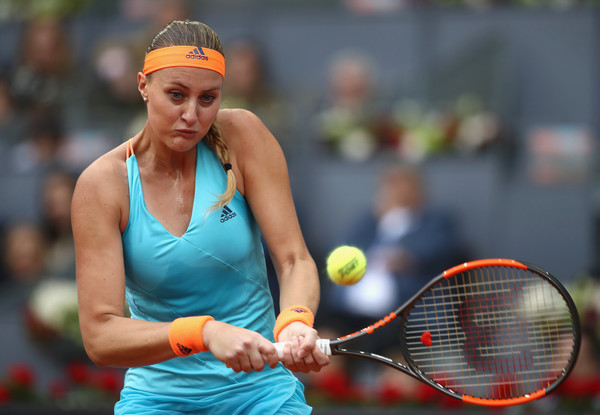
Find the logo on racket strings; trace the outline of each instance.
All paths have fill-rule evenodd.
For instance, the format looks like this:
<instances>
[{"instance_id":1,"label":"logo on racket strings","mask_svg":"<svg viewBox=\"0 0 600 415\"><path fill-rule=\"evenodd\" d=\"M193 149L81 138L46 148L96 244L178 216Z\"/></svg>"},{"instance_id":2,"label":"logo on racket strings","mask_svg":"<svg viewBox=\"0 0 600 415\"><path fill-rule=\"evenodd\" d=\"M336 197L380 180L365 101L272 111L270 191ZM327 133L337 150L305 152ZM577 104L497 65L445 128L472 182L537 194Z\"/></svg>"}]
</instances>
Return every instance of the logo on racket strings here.
<instances>
[{"instance_id":1,"label":"logo on racket strings","mask_svg":"<svg viewBox=\"0 0 600 415\"><path fill-rule=\"evenodd\" d=\"M531 369L534 365L530 339L527 330L520 329L520 323L517 319L510 320L511 303L506 304L507 299L493 293L474 296L461 302L458 309L458 322L465 335L463 350L468 364L479 372L494 373L500 368L504 368L513 373L526 369ZM482 314L498 315L505 318L505 324L497 324L489 318L481 318Z\"/></svg>"}]
</instances>

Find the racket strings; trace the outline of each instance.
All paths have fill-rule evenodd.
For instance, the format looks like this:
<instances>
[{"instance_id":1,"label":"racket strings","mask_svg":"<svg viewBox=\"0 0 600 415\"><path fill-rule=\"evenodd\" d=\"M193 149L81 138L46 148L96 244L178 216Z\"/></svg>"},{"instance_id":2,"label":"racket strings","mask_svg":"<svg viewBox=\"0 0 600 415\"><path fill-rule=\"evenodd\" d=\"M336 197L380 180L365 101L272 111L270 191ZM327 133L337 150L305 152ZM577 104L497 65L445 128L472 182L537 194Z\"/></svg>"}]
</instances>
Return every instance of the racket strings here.
<instances>
[{"instance_id":1,"label":"racket strings","mask_svg":"<svg viewBox=\"0 0 600 415\"><path fill-rule=\"evenodd\" d=\"M547 387L559 377L573 356L574 342L573 338L574 324L569 308L561 294L556 288L531 271L508 267L487 266L467 271L442 280L417 301L404 324L404 334L409 360L426 376L436 382L461 394L487 399L506 399L528 395ZM423 333L427 333L432 342L423 343Z\"/></svg>"}]
</instances>

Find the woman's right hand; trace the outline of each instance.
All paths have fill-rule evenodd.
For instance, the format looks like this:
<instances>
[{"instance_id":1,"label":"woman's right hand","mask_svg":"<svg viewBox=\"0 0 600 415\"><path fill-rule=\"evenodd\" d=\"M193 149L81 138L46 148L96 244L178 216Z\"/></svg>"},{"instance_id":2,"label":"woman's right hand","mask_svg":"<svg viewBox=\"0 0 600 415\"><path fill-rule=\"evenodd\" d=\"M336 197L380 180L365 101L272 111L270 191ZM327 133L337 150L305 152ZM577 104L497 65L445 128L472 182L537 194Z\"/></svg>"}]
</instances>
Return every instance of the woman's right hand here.
<instances>
[{"instance_id":1,"label":"woman's right hand","mask_svg":"<svg viewBox=\"0 0 600 415\"><path fill-rule=\"evenodd\" d=\"M256 332L218 321L209 321L205 323L202 331L203 341L204 344L216 358L225 363L226 366L236 372L242 372L262 371L267 363L273 369L279 362L277 352L272 342Z\"/></svg>"}]
</instances>

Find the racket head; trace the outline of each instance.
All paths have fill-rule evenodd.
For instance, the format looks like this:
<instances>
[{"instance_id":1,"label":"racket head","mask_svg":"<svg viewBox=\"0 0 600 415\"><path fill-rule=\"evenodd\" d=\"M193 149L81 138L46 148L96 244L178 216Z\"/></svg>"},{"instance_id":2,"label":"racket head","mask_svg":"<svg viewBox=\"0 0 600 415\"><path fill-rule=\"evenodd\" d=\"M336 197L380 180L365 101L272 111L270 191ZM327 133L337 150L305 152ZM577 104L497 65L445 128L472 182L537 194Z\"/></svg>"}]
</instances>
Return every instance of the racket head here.
<instances>
[{"instance_id":1,"label":"racket head","mask_svg":"<svg viewBox=\"0 0 600 415\"><path fill-rule=\"evenodd\" d=\"M572 299L560 282L548 272L536 266L506 259L492 259L469 262L448 270L433 280L397 312L402 313L401 332L401 348L410 371L438 390L464 401L487 406L505 406L523 403L542 397L558 387L571 371L576 361L581 341L579 317Z\"/></svg>"}]
</instances>

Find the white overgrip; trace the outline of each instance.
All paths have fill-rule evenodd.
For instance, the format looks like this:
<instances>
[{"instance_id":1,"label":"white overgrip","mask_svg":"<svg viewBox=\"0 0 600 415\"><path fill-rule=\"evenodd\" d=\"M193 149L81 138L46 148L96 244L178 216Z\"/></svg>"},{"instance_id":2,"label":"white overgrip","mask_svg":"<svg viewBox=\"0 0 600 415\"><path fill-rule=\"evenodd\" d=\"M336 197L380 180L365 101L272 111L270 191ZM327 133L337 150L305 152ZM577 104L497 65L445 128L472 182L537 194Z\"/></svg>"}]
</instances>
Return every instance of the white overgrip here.
<instances>
[{"instance_id":1,"label":"white overgrip","mask_svg":"<svg viewBox=\"0 0 600 415\"><path fill-rule=\"evenodd\" d=\"M331 356L331 352L330 341L329 339L317 339L316 344L326 356ZM277 351L280 361L283 357L284 353L284 348L286 344L289 344L289 342L278 342L273 344Z\"/></svg>"}]
</instances>

